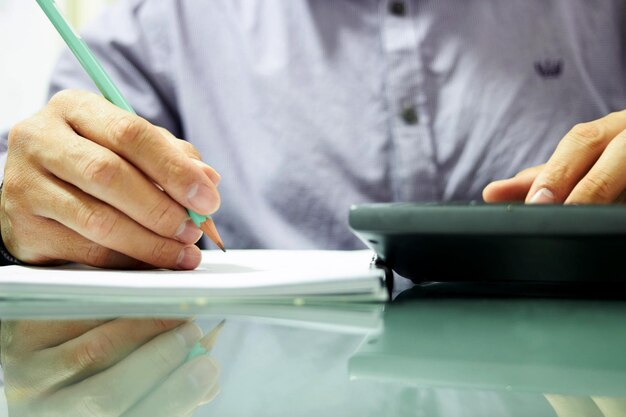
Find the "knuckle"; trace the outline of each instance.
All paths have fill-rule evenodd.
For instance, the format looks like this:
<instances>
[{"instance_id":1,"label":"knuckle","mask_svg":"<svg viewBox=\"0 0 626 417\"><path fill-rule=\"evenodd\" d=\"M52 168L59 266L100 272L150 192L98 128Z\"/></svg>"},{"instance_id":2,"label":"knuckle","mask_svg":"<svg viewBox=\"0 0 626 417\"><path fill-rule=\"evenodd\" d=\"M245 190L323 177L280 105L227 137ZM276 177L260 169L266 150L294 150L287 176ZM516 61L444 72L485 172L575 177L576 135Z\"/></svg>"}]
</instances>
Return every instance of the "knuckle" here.
<instances>
[{"instance_id":1,"label":"knuckle","mask_svg":"<svg viewBox=\"0 0 626 417\"><path fill-rule=\"evenodd\" d=\"M153 326L157 331L159 334L169 330L176 324L179 322L175 320L160 319L156 318L155 319L151 319Z\"/></svg>"},{"instance_id":2,"label":"knuckle","mask_svg":"<svg viewBox=\"0 0 626 417\"><path fill-rule=\"evenodd\" d=\"M73 112L79 111L84 107L84 103L91 97L96 95L95 94L73 89L67 89L58 92L52 96L49 102L49 106L53 112L59 115L65 120L73 119Z\"/></svg>"},{"instance_id":3,"label":"knuckle","mask_svg":"<svg viewBox=\"0 0 626 417\"><path fill-rule=\"evenodd\" d=\"M171 345L166 343L157 343L150 345L149 353L150 361L156 366L160 368L170 369L175 367L179 365L180 361L177 355L172 355Z\"/></svg>"},{"instance_id":4,"label":"knuckle","mask_svg":"<svg viewBox=\"0 0 626 417\"><path fill-rule=\"evenodd\" d=\"M23 182L19 180L19 176L12 176L10 177L6 177L2 186L2 199L4 202L11 201L13 197L21 194L24 190Z\"/></svg>"},{"instance_id":5,"label":"knuckle","mask_svg":"<svg viewBox=\"0 0 626 417\"><path fill-rule=\"evenodd\" d=\"M615 177L608 173L603 171L600 171L584 178L579 184L582 189L584 195L595 201L607 201L612 200L614 192L616 181Z\"/></svg>"},{"instance_id":6,"label":"knuckle","mask_svg":"<svg viewBox=\"0 0 626 417\"><path fill-rule=\"evenodd\" d=\"M562 184L563 182L567 182L572 175L571 170L568 164L561 161L552 161L549 167L541 176L540 181L542 186L546 186L550 189L556 188L558 184Z\"/></svg>"},{"instance_id":7,"label":"knuckle","mask_svg":"<svg viewBox=\"0 0 626 417\"><path fill-rule=\"evenodd\" d=\"M64 109L68 107L70 103L74 100L77 94L77 90L67 89L66 90L62 90L56 93L51 97L49 101L49 105L57 109Z\"/></svg>"},{"instance_id":8,"label":"knuckle","mask_svg":"<svg viewBox=\"0 0 626 417\"><path fill-rule=\"evenodd\" d=\"M164 171L166 175L166 179L169 180L180 178L185 178L186 174L190 171L188 166L182 158L169 158L166 164Z\"/></svg>"},{"instance_id":9,"label":"knuckle","mask_svg":"<svg viewBox=\"0 0 626 417\"><path fill-rule=\"evenodd\" d=\"M176 260L180 251L177 247L177 244L167 239L158 239L152 248L150 252L151 262L155 265L164 265L169 264Z\"/></svg>"},{"instance_id":10,"label":"knuckle","mask_svg":"<svg viewBox=\"0 0 626 417\"><path fill-rule=\"evenodd\" d=\"M27 217L33 213L39 204L37 201L36 196L39 189L36 176L32 175L25 175L21 173L12 173L6 172L4 180L2 194L0 202L0 212L12 219L23 218Z\"/></svg>"},{"instance_id":11,"label":"knuckle","mask_svg":"<svg viewBox=\"0 0 626 417\"><path fill-rule=\"evenodd\" d=\"M180 225L183 220L180 216L178 206L166 199L163 199L156 203L147 213L147 218L149 222L148 228L156 231L161 234L172 234Z\"/></svg>"},{"instance_id":12,"label":"knuckle","mask_svg":"<svg viewBox=\"0 0 626 417\"><path fill-rule=\"evenodd\" d=\"M148 122L138 117L129 114L120 117L116 117L110 124L110 138L118 144L123 146L124 144L138 140L149 128Z\"/></svg>"},{"instance_id":13,"label":"knuckle","mask_svg":"<svg viewBox=\"0 0 626 417\"><path fill-rule=\"evenodd\" d=\"M102 332L93 336L84 343L79 345L71 355L69 359L81 369L84 370L92 370L99 369L105 366L110 362L111 358L115 357L117 350L114 342L106 333Z\"/></svg>"},{"instance_id":14,"label":"knuckle","mask_svg":"<svg viewBox=\"0 0 626 417\"><path fill-rule=\"evenodd\" d=\"M116 160L112 158L91 158L86 164L83 170L83 177L88 181L105 187L110 185L116 177L116 176L120 171L120 163Z\"/></svg>"},{"instance_id":15,"label":"knuckle","mask_svg":"<svg viewBox=\"0 0 626 417\"><path fill-rule=\"evenodd\" d=\"M80 416L91 417L104 416L111 415L111 401L115 401L110 392L103 395L86 395L82 396L78 399L75 407L76 415Z\"/></svg>"},{"instance_id":16,"label":"knuckle","mask_svg":"<svg viewBox=\"0 0 626 417\"><path fill-rule=\"evenodd\" d=\"M573 142L578 145L591 151L597 151L598 149L603 143L604 134L606 130L604 124L598 121L579 123L572 128L566 137L571 142Z\"/></svg>"},{"instance_id":17,"label":"knuckle","mask_svg":"<svg viewBox=\"0 0 626 417\"><path fill-rule=\"evenodd\" d=\"M201 157L200 153L194 145L185 140L178 140L179 145L185 153L186 154L197 159L201 159Z\"/></svg>"},{"instance_id":18,"label":"knuckle","mask_svg":"<svg viewBox=\"0 0 626 417\"><path fill-rule=\"evenodd\" d=\"M23 144L27 144L35 138L39 132L39 129L28 119L14 125L10 130L7 138L8 142L8 146L9 150L13 150Z\"/></svg>"},{"instance_id":19,"label":"knuckle","mask_svg":"<svg viewBox=\"0 0 626 417\"><path fill-rule=\"evenodd\" d=\"M101 246L97 244L93 244L88 247L84 257L87 264L95 266L103 266L107 265L111 254L111 250L105 247Z\"/></svg>"},{"instance_id":20,"label":"knuckle","mask_svg":"<svg viewBox=\"0 0 626 417\"><path fill-rule=\"evenodd\" d=\"M79 211L78 217L78 221L81 226L92 234L96 240L101 241L108 239L112 234L117 224L118 220L117 216L116 216L108 210L101 208L84 207L83 209Z\"/></svg>"}]
</instances>

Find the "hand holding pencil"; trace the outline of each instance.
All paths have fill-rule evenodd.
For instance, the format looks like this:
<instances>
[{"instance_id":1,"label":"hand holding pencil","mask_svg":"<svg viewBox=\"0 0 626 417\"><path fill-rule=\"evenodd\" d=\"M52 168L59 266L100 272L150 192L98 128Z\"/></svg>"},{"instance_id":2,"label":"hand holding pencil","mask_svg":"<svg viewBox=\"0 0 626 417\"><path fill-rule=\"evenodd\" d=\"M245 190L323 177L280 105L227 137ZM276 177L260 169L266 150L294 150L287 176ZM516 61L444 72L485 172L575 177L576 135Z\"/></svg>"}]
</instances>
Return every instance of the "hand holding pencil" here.
<instances>
[{"instance_id":1,"label":"hand holding pencil","mask_svg":"<svg viewBox=\"0 0 626 417\"><path fill-rule=\"evenodd\" d=\"M56 95L40 113L15 126L11 131L0 210L2 237L8 250L17 258L30 264L46 264L70 261L111 268L135 268L156 267L172 269L195 269L201 261L201 252L194 244L203 233L190 219L187 208L207 216L219 209L220 199L217 184L220 178L217 172L197 159L197 152L192 146L137 116L120 109L97 94L78 91L65 91Z\"/></svg>"},{"instance_id":2,"label":"hand holding pencil","mask_svg":"<svg viewBox=\"0 0 626 417\"><path fill-rule=\"evenodd\" d=\"M36 0L106 99L95 94L78 91L64 91L55 95L41 112L14 127L10 134L3 190L0 202L0 223L4 244L14 257L26 263L47 264L70 261L111 268L131 268L154 267L185 270L197 268L201 260L201 253L195 245L204 232L224 251L224 247L210 215L219 208L220 198L216 187L221 178L216 171L200 161L199 154L192 145L176 138L168 131L152 124L137 115L84 42L75 34L52 0Z\"/></svg>"}]
</instances>

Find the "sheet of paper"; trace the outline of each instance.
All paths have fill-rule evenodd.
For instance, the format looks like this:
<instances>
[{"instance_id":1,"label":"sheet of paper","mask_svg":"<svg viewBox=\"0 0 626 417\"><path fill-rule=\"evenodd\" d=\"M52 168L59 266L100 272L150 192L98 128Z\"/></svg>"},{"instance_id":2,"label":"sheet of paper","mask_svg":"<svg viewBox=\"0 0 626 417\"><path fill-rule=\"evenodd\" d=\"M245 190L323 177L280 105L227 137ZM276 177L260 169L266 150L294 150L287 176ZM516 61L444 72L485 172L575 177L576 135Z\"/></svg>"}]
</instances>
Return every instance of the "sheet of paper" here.
<instances>
[{"instance_id":1,"label":"sheet of paper","mask_svg":"<svg viewBox=\"0 0 626 417\"><path fill-rule=\"evenodd\" d=\"M215 251L203 251L203 262L196 271L116 271L96 269L78 265L50 268L21 267L13 266L0 269L0 298L53 298L92 297L96 298L115 297L169 298L174 299L195 297L207 300L215 299L234 300L267 298L322 297L379 300L385 299L382 271L369 269L371 251L317 251L233 250L226 253Z\"/></svg>"}]
</instances>

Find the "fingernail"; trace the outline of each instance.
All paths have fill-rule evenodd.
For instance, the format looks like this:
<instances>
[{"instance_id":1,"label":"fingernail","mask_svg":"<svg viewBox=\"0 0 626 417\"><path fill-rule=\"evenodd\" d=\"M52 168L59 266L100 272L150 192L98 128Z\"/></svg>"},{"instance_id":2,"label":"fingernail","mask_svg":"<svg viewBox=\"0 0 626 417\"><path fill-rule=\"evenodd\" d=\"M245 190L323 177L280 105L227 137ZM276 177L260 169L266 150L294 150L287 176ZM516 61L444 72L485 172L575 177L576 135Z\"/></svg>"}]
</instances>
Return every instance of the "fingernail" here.
<instances>
[{"instance_id":1,"label":"fingernail","mask_svg":"<svg viewBox=\"0 0 626 417\"><path fill-rule=\"evenodd\" d=\"M546 188L542 188L531 198L530 203L533 204L547 204L554 203L554 195L551 191Z\"/></svg>"},{"instance_id":2,"label":"fingernail","mask_svg":"<svg viewBox=\"0 0 626 417\"><path fill-rule=\"evenodd\" d=\"M203 232L189 219L180 225L176 233L175 238L184 243L194 243L198 241L201 237Z\"/></svg>"},{"instance_id":3,"label":"fingernail","mask_svg":"<svg viewBox=\"0 0 626 417\"><path fill-rule=\"evenodd\" d=\"M181 343L183 347L190 348L195 345L196 342L201 339L203 335L202 331L196 324L192 323L187 323L177 328L175 332L177 337Z\"/></svg>"},{"instance_id":4,"label":"fingernail","mask_svg":"<svg viewBox=\"0 0 626 417\"><path fill-rule=\"evenodd\" d=\"M199 389L205 389L211 387L215 384L218 373L217 367L213 360L207 356L200 356L196 361L191 368L188 375L194 386Z\"/></svg>"},{"instance_id":5,"label":"fingernail","mask_svg":"<svg viewBox=\"0 0 626 417\"><path fill-rule=\"evenodd\" d=\"M177 267L182 270L191 270L196 268L200 264L201 260L201 254L198 248L194 246L190 246L184 248L180 253L177 262Z\"/></svg>"},{"instance_id":6,"label":"fingernail","mask_svg":"<svg viewBox=\"0 0 626 417\"><path fill-rule=\"evenodd\" d=\"M219 384L215 383L211 388L205 395L200 402L200 406L208 403L212 401L219 395L221 390Z\"/></svg>"},{"instance_id":7,"label":"fingernail","mask_svg":"<svg viewBox=\"0 0 626 417\"><path fill-rule=\"evenodd\" d=\"M192 209L200 214L208 215L214 212L216 208L217 202L215 194L215 190L203 184L196 183L190 187L187 196L190 205Z\"/></svg>"}]
</instances>

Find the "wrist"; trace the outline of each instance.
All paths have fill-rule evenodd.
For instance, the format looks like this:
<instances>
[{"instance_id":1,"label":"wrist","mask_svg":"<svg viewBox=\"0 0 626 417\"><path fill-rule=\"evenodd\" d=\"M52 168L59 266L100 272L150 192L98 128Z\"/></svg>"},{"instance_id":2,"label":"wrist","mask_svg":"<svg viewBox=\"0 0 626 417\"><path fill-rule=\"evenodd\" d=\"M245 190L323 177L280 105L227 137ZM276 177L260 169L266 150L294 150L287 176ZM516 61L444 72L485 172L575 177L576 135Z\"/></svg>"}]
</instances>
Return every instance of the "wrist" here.
<instances>
[{"instance_id":1,"label":"wrist","mask_svg":"<svg viewBox=\"0 0 626 417\"><path fill-rule=\"evenodd\" d=\"M11 254L5 246L4 241L2 237L1 230L0 231L0 266L17 265L22 265L23 263L21 262ZM2 197L2 183L0 183L0 201Z\"/></svg>"}]
</instances>

